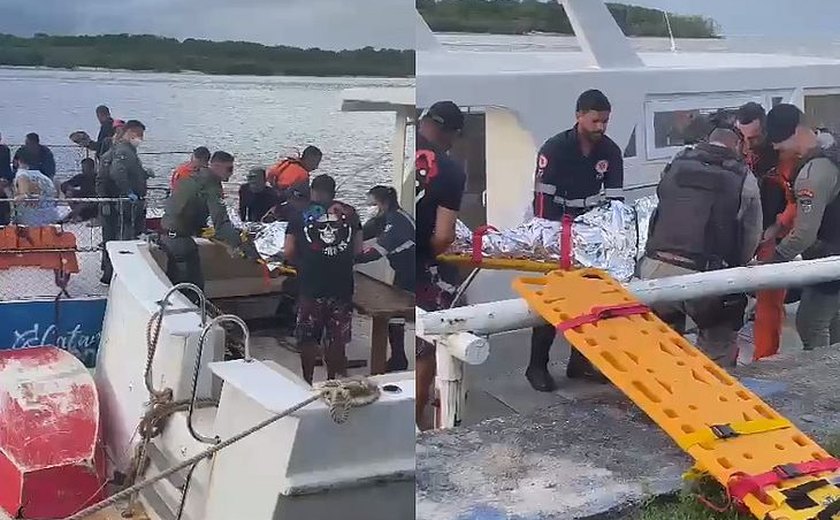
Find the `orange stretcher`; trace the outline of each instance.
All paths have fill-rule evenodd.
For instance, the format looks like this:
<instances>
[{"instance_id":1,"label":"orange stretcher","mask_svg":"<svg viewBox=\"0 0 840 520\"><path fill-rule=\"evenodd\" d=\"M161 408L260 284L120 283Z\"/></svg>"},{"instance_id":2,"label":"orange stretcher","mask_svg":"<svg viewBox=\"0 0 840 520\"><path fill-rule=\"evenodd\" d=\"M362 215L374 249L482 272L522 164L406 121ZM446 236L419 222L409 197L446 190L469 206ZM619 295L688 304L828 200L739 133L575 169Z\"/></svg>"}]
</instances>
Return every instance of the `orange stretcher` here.
<instances>
[{"instance_id":1,"label":"orange stretcher","mask_svg":"<svg viewBox=\"0 0 840 520\"><path fill-rule=\"evenodd\" d=\"M670 328L615 280L599 270L581 269L574 271L555 270L542 277L521 277L513 282L514 287L533 309L565 335L566 339L648 415L687 453L696 461L695 471L709 475L722 484L733 502L762 520L840 520L840 462L681 336Z\"/></svg>"},{"instance_id":2,"label":"orange stretcher","mask_svg":"<svg viewBox=\"0 0 840 520\"><path fill-rule=\"evenodd\" d=\"M437 257L439 261L458 266L475 268L485 270L510 270L537 273L546 273L558 269L559 264L550 262L524 259L506 258L482 258L480 262L476 262L470 255L450 254L444 254Z\"/></svg>"},{"instance_id":3,"label":"orange stretcher","mask_svg":"<svg viewBox=\"0 0 840 520\"><path fill-rule=\"evenodd\" d=\"M0 228L0 271L16 267L32 267L60 272L67 274L74 274L79 272L79 266L76 254L77 245L75 235L56 226L31 227L12 225L8 225Z\"/></svg>"}]
</instances>

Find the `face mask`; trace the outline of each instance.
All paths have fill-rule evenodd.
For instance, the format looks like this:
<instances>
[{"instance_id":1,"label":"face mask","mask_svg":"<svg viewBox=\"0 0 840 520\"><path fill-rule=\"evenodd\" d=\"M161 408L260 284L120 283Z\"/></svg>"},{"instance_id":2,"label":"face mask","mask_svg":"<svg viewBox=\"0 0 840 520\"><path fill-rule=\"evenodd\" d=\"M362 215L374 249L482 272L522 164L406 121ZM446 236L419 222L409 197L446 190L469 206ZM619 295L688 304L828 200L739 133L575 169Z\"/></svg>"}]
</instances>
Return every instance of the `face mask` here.
<instances>
[{"instance_id":1,"label":"face mask","mask_svg":"<svg viewBox=\"0 0 840 520\"><path fill-rule=\"evenodd\" d=\"M130 142L135 148L139 147L142 143L144 139L137 137L131 137Z\"/></svg>"}]
</instances>

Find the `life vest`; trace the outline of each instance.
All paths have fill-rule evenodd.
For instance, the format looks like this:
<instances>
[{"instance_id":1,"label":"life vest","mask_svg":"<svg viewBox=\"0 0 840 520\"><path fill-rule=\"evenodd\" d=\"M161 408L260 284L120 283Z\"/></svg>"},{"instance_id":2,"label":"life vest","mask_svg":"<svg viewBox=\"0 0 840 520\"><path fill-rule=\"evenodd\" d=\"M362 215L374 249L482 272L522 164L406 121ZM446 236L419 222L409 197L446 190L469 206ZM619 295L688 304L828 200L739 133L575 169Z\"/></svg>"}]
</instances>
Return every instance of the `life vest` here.
<instances>
[{"instance_id":1,"label":"life vest","mask_svg":"<svg viewBox=\"0 0 840 520\"><path fill-rule=\"evenodd\" d=\"M793 189L792 180L794 176L796 165L793 160L783 160L775 167L758 180L762 194L762 209L764 213L765 227L775 223L782 227L783 235L792 228L796 213L796 200ZM780 201L780 194L785 202Z\"/></svg>"},{"instance_id":2,"label":"life vest","mask_svg":"<svg viewBox=\"0 0 840 520\"><path fill-rule=\"evenodd\" d=\"M439 168L435 151L426 149L417 149L415 156L416 201L420 201L423 197L429 185L439 173Z\"/></svg>"},{"instance_id":3,"label":"life vest","mask_svg":"<svg viewBox=\"0 0 840 520\"><path fill-rule=\"evenodd\" d=\"M282 190L303 182L309 183L309 171L304 167L302 162L298 159L292 158L287 158L270 167L266 174L266 179L269 185Z\"/></svg>"},{"instance_id":4,"label":"life vest","mask_svg":"<svg viewBox=\"0 0 840 520\"><path fill-rule=\"evenodd\" d=\"M72 233L61 230L55 226L30 227L13 225L9 225L0 228L0 271L16 267L32 267L59 272L69 275L80 272L76 252L76 238Z\"/></svg>"},{"instance_id":5,"label":"life vest","mask_svg":"<svg viewBox=\"0 0 840 520\"><path fill-rule=\"evenodd\" d=\"M742 187L749 171L744 163L737 160L733 154L727 154L728 150L710 145L702 144L694 148L687 149L676 156L666 169L657 188L659 202L646 247L648 256L657 253L669 253L683 257L695 263L699 270L718 267L739 265L743 259L738 258L741 244L740 229L737 217L740 207Z\"/></svg>"},{"instance_id":6,"label":"life vest","mask_svg":"<svg viewBox=\"0 0 840 520\"><path fill-rule=\"evenodd\" d=\"M173 189L175 188L179 181L193 174L197 169L189 162L185 162L175 168L171 177L170 184L170 188Z\"/></svg>"}]
</instances>

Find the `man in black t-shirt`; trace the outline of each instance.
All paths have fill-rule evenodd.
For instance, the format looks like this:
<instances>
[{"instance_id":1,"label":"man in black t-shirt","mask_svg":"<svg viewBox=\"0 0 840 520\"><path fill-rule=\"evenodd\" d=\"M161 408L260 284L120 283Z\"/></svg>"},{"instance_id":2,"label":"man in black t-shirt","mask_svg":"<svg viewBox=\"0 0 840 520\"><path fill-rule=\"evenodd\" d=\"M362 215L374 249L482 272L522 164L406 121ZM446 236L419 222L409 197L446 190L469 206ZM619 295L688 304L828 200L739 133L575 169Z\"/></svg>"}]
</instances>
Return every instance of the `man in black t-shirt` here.
<instances>
[{"instance_id":1,"label":"man in black t-shirt","mask_svg":"<svg viewBox=\"0 0 840 520\"><path fill-rule=\"evenodd\" d=\"M95 163L93 159L89 158L84 158L80 164L82 172L78 174L61 184L61 193L68 198L96 198L95 185ZM70 203L71 212L61 221L65 223L70 222L81 222L91 220L97 217L98 211L98 207L96 203L86 202L80 203Z\"/></svg>"},{"instance_id":2,"label":"man in black t-shirt","mask_svg":"<svg viewBox=\"0 0 840 520\"><path fill-rule=\"evenodd\" d=\"M249 171L246 183L240 185L239 192L239 213L240 219L244 222L260 222L266 215L278 202L278 198L275 191L267 186L266 181L266 173L264 168L254 168Z\"/></svg>"},{"instance_id":3,"label":"man in black t-shirt","mask_svg":"<svg viewBox=\"0 0 840 520\"><path fill-rule=\"evenodd\" d=\"M285 241L284 256L297 268L299 289L296 337L300 351L303 378L311 385L317 356L317 340L324 331L326 336L325 357L329 379L346 376L347 361L345 349L351 338L352 302L354 287L354 262L363 245L360 220L355 210L350 206L334 199L336 189L335 180L326 174L313 179L311 187L312 204L303 212L302 218L293 219L289 224Z\"/></svg>"},{"instance_id":4,"label":"man in black t-shirt","mask_svg":"<svg viewBox=\"0 0 840 520\"><path fill-rule=\"evenodd\" d=\"M466 175L462 167L446 154L464 127L464 117L459 107L451 101L442 101L434 104L421 116L418 126L415 163L416 175L416 224L417 306L428 312L450 307L453 295L445 289L438 275L437 255L445 252L455 239L455 225L460 208L466 180ZM416 420L419 428L424 429L425 410L436 369L434 345L418 339L416 347Z\"/></svg>"}]
</instances>

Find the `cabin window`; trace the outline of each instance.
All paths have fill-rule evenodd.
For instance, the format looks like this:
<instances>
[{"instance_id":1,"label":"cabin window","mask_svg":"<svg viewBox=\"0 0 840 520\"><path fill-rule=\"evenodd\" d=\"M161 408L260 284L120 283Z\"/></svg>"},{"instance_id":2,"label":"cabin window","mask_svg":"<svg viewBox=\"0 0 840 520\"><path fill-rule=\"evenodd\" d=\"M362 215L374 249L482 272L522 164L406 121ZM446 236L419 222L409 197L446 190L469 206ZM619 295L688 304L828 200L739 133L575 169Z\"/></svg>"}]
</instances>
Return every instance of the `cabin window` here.
<instances>
[{"instance_id":1,"label":"cabin window","mask_svg":"<svg viewBox=\"0 0 840 520\"><path fill-rule=\"evenodd\" d=\"M708 118L714 115L732 123L736 114L737 107L721 108L693 109L664 112L655 112L654 117L654 139L656 148L680 147L692 144L705 137L710 129Z\"/></svg>"},{"instance_id":2,"label":"cabin window","mask_svg":"<svg viewBox=\"0 0 840 520\"><path fill-rule=\"evenodd\" d=\"M637 128L635 126L631 135L627 145L624 150L623 157L628 158L636 157L637 153L636 144L636 132Z\"/></svg>"},{"instance_id":3,"label":"cabin window","mask_svg":"<svg viewBox=\"0 0 840 520\"><path fill-rule=\"evenodd\" d=\"M747 102L754 101L763 104L764 96L707 96L700 95L687 98L656 101L649 101L646 105L647 160L668 159L685 146L689 145L706 136L710 128L707 117L714 115L724 121L733 122L738 108Z\"/></svg>"},{"instance_id":4,"label":"cabin window","mask_svg":"<svg viewBox=\"0 0 840 520\"><path fill-rule=\"evenodd\" d=\"M840 135L840 93L833 94L805 95L804 102L805 113L809 124L815 128L824 128L836 135Z\"/></svg>"}]
</instances>

